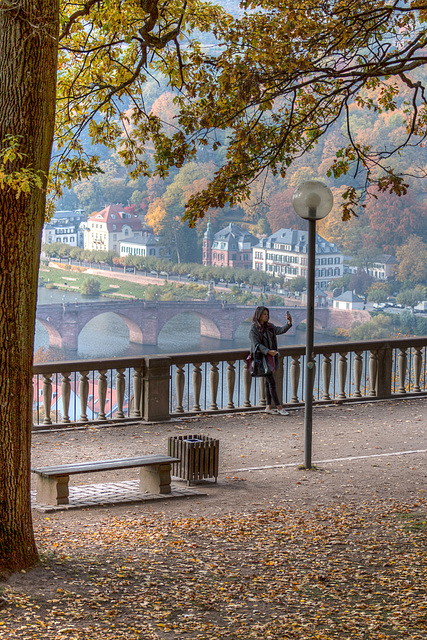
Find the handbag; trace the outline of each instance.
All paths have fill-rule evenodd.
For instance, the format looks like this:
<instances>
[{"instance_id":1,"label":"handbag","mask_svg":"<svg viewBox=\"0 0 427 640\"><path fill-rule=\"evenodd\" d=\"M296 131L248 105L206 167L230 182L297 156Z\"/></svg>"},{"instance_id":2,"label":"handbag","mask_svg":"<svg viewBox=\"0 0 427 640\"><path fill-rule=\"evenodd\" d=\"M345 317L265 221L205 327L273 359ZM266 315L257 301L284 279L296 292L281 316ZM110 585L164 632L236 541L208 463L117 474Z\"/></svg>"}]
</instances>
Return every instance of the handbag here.
<instances>
[{"instance_id":1,"label":"handbag","mask_svg":"<svg viewBox=\"0 0 427 640\"><path fill-rule=\"evenodd\" d=\"M255 347L255 351L253 354L251 351L245 359L245 361L248 370L252 377L264 377L270 374L274 369L274 363L272 369L269 361L268 363L268 358L258 351L258 343Z\"/></svg>"},{"instance_id":2,"label":"handbag","mask_svg":"<svg viewBox=\"0 0 427 640\"><path fill-rule=\"evenodd\" d=\"M251 374L252 377L265 377L269 372L266 368L266 364L264 359L261 354L261 356L260 357L256 357L256 353L255 356L253 360Z\"/></svg>"}]
</instances>

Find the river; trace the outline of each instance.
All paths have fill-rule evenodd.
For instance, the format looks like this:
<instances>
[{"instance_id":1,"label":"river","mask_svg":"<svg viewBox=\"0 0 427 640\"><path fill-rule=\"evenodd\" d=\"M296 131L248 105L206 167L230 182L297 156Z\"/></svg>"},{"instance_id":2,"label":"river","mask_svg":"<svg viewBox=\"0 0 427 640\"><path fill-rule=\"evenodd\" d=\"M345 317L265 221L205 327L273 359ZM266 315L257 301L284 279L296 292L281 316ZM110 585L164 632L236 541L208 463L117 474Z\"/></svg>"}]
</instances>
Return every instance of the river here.
<instances>
[{"instance_id":1,"label":"river","mask_svg":"<svg viewBox=\"0 0 427 640\"><path fill-rule=\"evenodd\" d=\"M80 334L77 355L75 352L62 354L64 359L88 359L121 357L139 355L204 351L245 348L249 346L248 334L250 326L249 322L244 323L238 328L234 341L226 341L200 336L200 319L194 314L180 314L171 319L160 332L158 345L145 345L130 343L128 329L124 322L116 315L112 313L107 313L93 319L83 329ZM43 304L69 302L105 301L104 297L84 297L78 293L53 289L48 289L41 287L38 291L38 303ZM45 328L37 321L35 335L35 352L42 347L47 348L49 344L48 334ZM296 334L279 337L279 346L305 344L305 331L297 330ZM320 334L315 334L315 342L338 342L338 338Z\"/></svg>"}]
</instances>

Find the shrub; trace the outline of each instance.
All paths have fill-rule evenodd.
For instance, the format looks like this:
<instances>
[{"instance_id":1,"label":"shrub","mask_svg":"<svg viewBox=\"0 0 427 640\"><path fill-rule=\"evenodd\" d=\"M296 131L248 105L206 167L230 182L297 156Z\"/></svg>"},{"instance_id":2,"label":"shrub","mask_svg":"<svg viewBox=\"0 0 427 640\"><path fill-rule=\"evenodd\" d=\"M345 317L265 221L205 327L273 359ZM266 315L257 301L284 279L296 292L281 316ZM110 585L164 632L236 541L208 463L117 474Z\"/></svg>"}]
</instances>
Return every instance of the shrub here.
<instances>
[{"instance_id":1,"label":"shrub","mask_svg":"<svg viewBox=\"0 0 427 640\"><path fill-rule=\"evenodd\" d=\"M93 277L87 277L82 283L80 287L80 293L83 295L90 295L88 296L99 295L101 287L101 282L97 278Z\"/></svg>"}]
</instances>

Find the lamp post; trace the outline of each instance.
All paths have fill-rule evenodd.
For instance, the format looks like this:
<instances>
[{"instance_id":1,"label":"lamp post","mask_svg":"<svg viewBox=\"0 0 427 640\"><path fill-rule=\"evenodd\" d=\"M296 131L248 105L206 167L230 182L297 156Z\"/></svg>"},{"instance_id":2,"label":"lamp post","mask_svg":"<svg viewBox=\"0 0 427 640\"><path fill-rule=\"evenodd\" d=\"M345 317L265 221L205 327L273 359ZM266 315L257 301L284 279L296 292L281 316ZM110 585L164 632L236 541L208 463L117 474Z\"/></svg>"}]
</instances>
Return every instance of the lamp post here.
<instances>
[{"instance_id":1,"label":"lamp post","mask_svg":"<svg viewBox=\"0 0 427 640\"><path fill-rule=\"evenodd\" d=\"M313 352L315 277L315 251L316 221L325 218L331 210L333 205L333 196L331 190L320 181L307 181L298 187L293 195L293 206L297 214L302 218L308 220L308 242L307 291L307 311L306 348L305 397L305 431L304 454L304 467L309 470L312 465L312 412L314 377L314 356Z\"/></svg>"}]
</instances>

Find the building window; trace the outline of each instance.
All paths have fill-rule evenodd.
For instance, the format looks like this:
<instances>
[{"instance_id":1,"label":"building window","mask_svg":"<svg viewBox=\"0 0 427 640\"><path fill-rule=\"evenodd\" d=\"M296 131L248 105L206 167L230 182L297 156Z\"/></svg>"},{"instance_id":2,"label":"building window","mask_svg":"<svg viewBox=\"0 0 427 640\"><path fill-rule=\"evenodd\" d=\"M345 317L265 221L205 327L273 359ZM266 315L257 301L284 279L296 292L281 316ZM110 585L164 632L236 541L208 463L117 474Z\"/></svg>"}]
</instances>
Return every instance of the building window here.
<instances>
[{"instance_id":1,"label":"building window","mask_svg":"<svg viewBox=\"0 0 427 640\"><path fill-rule=\"evenodd\" d=\"M237 259L237 255L236 254L232 254L231 259L232 257L233 262L234 261Z\"/></svg>"}]
</instances>

